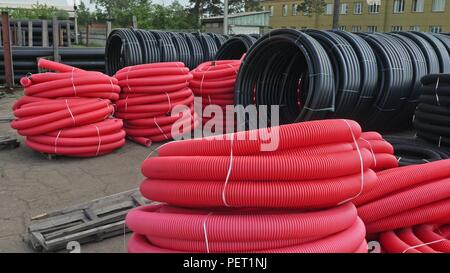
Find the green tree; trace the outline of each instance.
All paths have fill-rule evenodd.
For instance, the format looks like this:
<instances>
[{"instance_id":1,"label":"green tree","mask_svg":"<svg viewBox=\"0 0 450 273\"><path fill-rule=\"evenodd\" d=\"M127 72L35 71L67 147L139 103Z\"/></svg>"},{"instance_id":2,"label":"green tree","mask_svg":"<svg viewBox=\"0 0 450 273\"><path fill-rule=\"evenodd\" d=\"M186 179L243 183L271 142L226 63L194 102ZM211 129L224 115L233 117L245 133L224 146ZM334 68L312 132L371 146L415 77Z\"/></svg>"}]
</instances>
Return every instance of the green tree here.
<instances>
[{"instance_id":1,"label":"green tree","mask_svg":"<svg viewBox=\"0 0 450 273\"><path fill-rule=\"evenodd\" d=\"M144 26L148 25L147 18L152 11L153 7L151 1L147 0L96 0L96 4L99 8L97 9L99 13L103 13L101 17L112 20L114 26L125 27L132 25L132 17L136 16L138 21L138 25Z\"/></svg>"},{"instance_id":2,"label":"green tree","mask_svg":"<svg viewBox=\"0 0 450 273\"><path fill-rule=\"evenodd\" d=\"M69 14L65 11L52 6L48 6L44 4L36 4L31 6L32 7L28 9L22 8L13 8L15 9L8 8L4 8L0 9L2 11L7 11L10 15L11 19L50 19L55 16L59 19L69 19Z\"/></svg>"},{"instance_id":3,"label":"green tree","mask_svg":"<svg viewBox=\"0 0 450 273\"><path fill-rule=\"evenodd\" d=\"M320 15L323 14L326 6L326 4L324 0L304 0L297 6L297 10L304 13L308 14L308 16L316 15Z\"/></svg>"}]
</instances>

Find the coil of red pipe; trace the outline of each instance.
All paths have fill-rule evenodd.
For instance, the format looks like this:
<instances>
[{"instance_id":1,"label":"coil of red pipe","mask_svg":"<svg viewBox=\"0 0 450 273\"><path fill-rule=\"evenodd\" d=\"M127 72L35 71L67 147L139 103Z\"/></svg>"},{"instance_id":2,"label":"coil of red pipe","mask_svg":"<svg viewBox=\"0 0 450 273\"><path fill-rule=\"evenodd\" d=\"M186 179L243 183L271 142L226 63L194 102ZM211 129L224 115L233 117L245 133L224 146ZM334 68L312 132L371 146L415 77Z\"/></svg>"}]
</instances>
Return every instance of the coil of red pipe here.
<instances>
[{"instance_id":1,"label":"coil of red pipe","mask_svg":"<svg viewBox=\"0 0 450 273\"><path fill-rule=\"evenodd\" d=\"M358 213L366 225L367 232L371 234L413 226L450 218L450 174L448 170L450 166L450 160L443 160L421 165L414 165L387 170L377 173L378 177L378 184L373 190L360 196L353 201L358 208Z\"/></svg>"},{"instance_id":2,"label":"coil of red pipe","mask_svg":"<svg viewBox=\"0 0 450 273\"><path fill-rule=\"evenodd\" d=\"M376 132L363 132L357 142L359 146L367 149L372 152L373 158L373 165L371 169L377 172L384 170L398 167L398 161L394 154L394 149L392 145L388 142L384 140L380 134ZM354 148L356 148L354 144Z\"/></svg>"},{"instance_id":3,"label":"coil of red pipe","mask_svg":"<svg viewBox=\"0 0 450 273\"><path fill-rule=\"evenodd\" d=\"M324 120L285 125L265 129L261 129L199 139L176 141L165 144L158 150L159 156L146 159L142 165L142 173L147 177L141 184L141 193L147 198L169 204L139 208L129 213L126 222L129 228L135 233L129 242L129 252L367 252L364 225L355 213L353 204L349 201L374 187L377 182L377 176L370 168L373 162L372 154L365 148L359 148L357 141L361 134L361 128L356 122L347 120ZM261 151L261 145L266 144L269 136L278 144L275 150Z\"/></svg>"},{"instance_id":4,"label":"coil of red pipe","mask_svg":"<svg viewBox=\"0 0 450 273\"><path fill-rule=\"evenodd\" d=\"M117 107L116 117L124 120L125 128L128 137L132 140L143 145L148 146L153 142L163 141L191 131L197 124L197 120L193 107L194 97L188 83L193 78L188 69L182 62L168 62L166 63L160 63L146 64L126 67L118 71L115 76L122 91L120 98L116 103ZM178 121L179 126L179 130L174 131L172 125ZM171 113L175 109L181 109L175 113Z\"/></svg>"},{"instance_id":5,"label":"coil of red pipe","mask_svg":"<svg viewBox=\"0 0 450 273\"><path fill-rule=\"evenodd\" d=\"M227 125L232 126L231 129L234 129L234 113L227 121L226 110L226 105L234 105L234 86L241 62L240 60L220 60L218 61L211 61L200 64L198 67L191 71L193 78L190 82L190 87L195 95L202 98L203 124L204 124L214 117L205 116L211 114L204 110L210 105L219 107L223 114L224 115L214 119L216 125L223 127L218 131L225 132ZM220 109L209 109L215 114Z\"/></svg>"},{"instance_id":6,"label":"coil of red pipe","mask_svg":"<svg viewBox=\"0 0 450 273\"><path fill-rule=\"evenodd\" d=\"M450 219L446 218L446 224L424 224L381 233L379 239L384 251L390 253L450 253Z\"/></svg>"},{"instance_id":7,"label":"coil of red pipe","mask_svg":"<svg viewBox=\"0 0 450 273\"><path fill-rule=\"evenodd\" d=\"M13 107L13 112L16 118L11 124L11 127L17 130L19 134L26 137L25 144L32 149L43 153L69 156L84 157L98 156L109 153L125 144L125 134L122 121L109 118L115 110L109 98L117 100L119 88L116 80L101 73L87 71L43 59L38 62L39 67L59 71L60 73L47 72L22 78L21 82L24 86L26 95L18 100ZM101 86L107 82L107 86Z\"/></svg>"}]
</instances>

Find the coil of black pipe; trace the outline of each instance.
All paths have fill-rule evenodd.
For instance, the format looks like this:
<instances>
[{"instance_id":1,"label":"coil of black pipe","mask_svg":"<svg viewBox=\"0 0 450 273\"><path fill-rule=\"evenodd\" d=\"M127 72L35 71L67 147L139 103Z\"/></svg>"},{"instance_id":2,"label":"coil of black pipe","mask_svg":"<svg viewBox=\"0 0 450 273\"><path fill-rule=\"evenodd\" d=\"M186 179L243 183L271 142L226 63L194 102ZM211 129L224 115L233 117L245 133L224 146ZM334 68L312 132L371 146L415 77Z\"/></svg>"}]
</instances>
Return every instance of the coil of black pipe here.
<instances>
[{"instance_id":1,"label":"coil of black pipe","mask_svg":"<svg viewBox=\"0 0 450 273\"><path fill-rule=\"evenodd\" d=\"M204 58L204 55L202 46L200 42L193 34L189 33L180 33L185 39L191 54L191 64L189 67L191 70L198 66L199 64L203 62Z\"/></svg>"},{"instance_id":2,"label":"coil of black pipe","mask_svg":"<svg viewBox=\"0 0 450 273\"><path fill-rule=\"evenodd\" d=\"M431 34L429 33L413 31L412 33L413 33L423 38L429 42L434 49L438 57L439 62L440 66L440 73L450 73L450 58L449 53L442 42L437 38Z\"/></svg>"},{"instance_id":3,"label":"coil of black pipe","mask_svg":"<svg viewBox=\"0 0 450 273\"><path fill-rule=\"evenodd\" d=\"M105 51L105 55L106 73L109 75L113 75L117 71L123 67L135 65L143 63L143 57L141 45L135 33L132 29L118 28L120 29L114 29L110 34L107 39Z\"/></svg>"},{"instance_id":4,"label":"coil of black pipe","mask_svg":"<svg viewBox=\"0 0 450 273\"><path fill-rule=\"evenodd\" d=\"M374 51L378 62L378 68L380 72L380 83L378 95L371 109L365 124L366 129L375 130L380 130L393 125L388 123L397 115L402 107L408 94L413 75L412 70L412 63L405 46L392 37L386 34L376 33L356 33L368 42Z\"/></svg>"},{"instance_id":5,"label":"coil of black pipe","mask_svg":"<svg viewBox=\"0 0 450 273\"><path fill-rule=\"evenodd\" d=\"M433 34L434 36L441 41L446 48L449 54L450 54L450 36L442 34L434 33Z\"/></svg>"},{"instance_id":6,"label":"coil of black pipe","mask_svg":"<svg viewBox=\"0 0 450 273\"><path fill-rule=\"evenodd\" d=\"M194 35L199 41L202 47L204 55L204 60L213 60L216 53L218 49L216 42L215 43L214 38L207 34L203 33L194 33Z\"/></svg>"},{"instance_id":7,"label":"coil of black pipe","mask_svg":"<svg viewBox=\"0 0 450 273\"><path fill-rule=\"evenodd\" d=\"M374 53L369 44L359 36L352 33L340 30L334 30L333 32L344 38L353 48L358 57L361 76L361 80L359 88L360 94L358 101L354 108L352 116L359 121L364 121L373 102L377 91L379 72L378 73L377 61Z\"/></svg>"},{"instance_id":8,"label":"coil of black pipe","mask_svg":"<svg viewBox=\"0 0 450 273\"><path fill-rule=\"evenodd\" d=\"M450 150L445 148L441 148L430 144L420 139L416 138L405 137L397 136L383 136L383 138L391 144L394 148L394 153L399 163L399 166L405 166L410 165L423 164L434 161L448 159L450 154Z\"/></svg>"},{"instance_id":9,"label":"coil of black pipe","mask_svg":"<svg viewBox=\"0 0 450 273\"><path fill-rule=\"evenodd\" d=\"M222 45L228 37L224 35L208 33L180 33L152 30L128 29L115 29L109 34L106 45L105 54L106 70L107 74L112 75L118 70L126 66L148 63L180 61L186 64L190 69L194 69L199 64L206 61L213 60L217 51L218 45Z\"/></svg>"},{"instance_id":10,"label":"coil of black pipe","mask_svg":"<svg viewBox=\"0 0 450 273\"><path fill-rule=\"evenodd\" d=\"M390 35L396 39L405 46L406 49L412 62L413 74L412 73L413 78L410 84L409 92L406 96L405 102L402 107L399 111L398 115L393 119L392 124L398 128L400 126L406 128L410 128L412 120L410 116L413 116L417 105L419 97L421 93L420 86L421 88L421 78L427 74L428 69L426 60L425 56L420 48L414 41L409 38L405 36L400 35L397 33L390 33Z\"/></svg>"},{"instance_id":11,"label":"coil of black pipe","mask_svg":"<svg viewBox=\"0 0 450 273\"><path fill-rule=\"evenodd\" d=\"M325 50L317 41L307 34L294 29L277 29L259 38L246 54L237 77L235 91L235 103L244 107L252 104L261 105L280 105L280 124L289 123L305 120L322 119L333 115L335 108L335 94L334 75L331 62ZM248 119L242 117L248 125Z\"/></svg>"},{"instance_id":12,"label":"coil of black pipe","mask_svg":"<svg viewBox=\"0 0 450 273\"><path fill-rule=\"evenodd\" d=\"M304 32L317 40L325 49L331 61L333 68L336 90L336 110L335 115L344 118L352 118L352 112L357 103L360 96L361 74L358 59L355 51L348 41L333 32L316 30L307 30Z\"/></svg>"},{"instance_id":13,"label":"coil of black pipe","mask_svg":"<svg viewBox=\"0 0 450 273\"><path fill-rule=\"evenodd\" d=\"M147 63L151 63L158 62L162 61L161 51L159 49L159 41L151 32L143 30L137 29L133 31L139 42L141 50L142 50L142 62Z\"/></svg>"},{"instance_id":14,"label":"coil of black pipe","mask_svg":"<svg viewBox=\"0 0 450 273\"><path fill-rule=\"evenodd\" d=\"M450 78L450 74L434 74L423 77L421 81L422 83L421 90L422 94L419 99L420 101L415 113L413 124L417 132L417 136L427 141L439 146L445 146L450 147Z\"/></svg>"},{"instance_id":15,"label":"coil of black pipe","mask_svg":"<svg viewBox=\"0 0 450 273\"><path fill-rule=\"evenodd\" d=\"M239 34L232 37L225 42L218 50L215 56L215 60L237 60L241 58L256 41L257 39L250 35Z\"/></svg>"}]
</instances>

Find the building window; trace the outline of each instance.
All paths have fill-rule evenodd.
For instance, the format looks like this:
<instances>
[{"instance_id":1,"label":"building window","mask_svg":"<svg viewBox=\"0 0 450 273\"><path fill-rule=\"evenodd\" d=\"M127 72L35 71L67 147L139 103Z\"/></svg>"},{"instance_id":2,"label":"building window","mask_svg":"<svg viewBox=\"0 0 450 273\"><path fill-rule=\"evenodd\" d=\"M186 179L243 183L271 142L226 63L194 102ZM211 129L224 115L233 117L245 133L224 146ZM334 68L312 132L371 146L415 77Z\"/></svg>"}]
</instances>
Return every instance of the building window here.
<instances>
[{"instance_id":1,"label":"building window","mask_svg":"<svg viewBox=\"0 0 450 273\"><path fill-rule=\"evenodd\" d=\"M368 12L371 13L379 13L380 11L380 4L378 3L372 3L368 5Z\"/></svg>"},{"instance_id":2,"label":"building window","mask_svg":"<svg viewBox=\"0 0 450 273\"><path fill-rule=\"evenodd\" d=\"M368 32L376 32L377 30L377 26L368 26L367 29Z\"/></svg>"},{"instance_id":3,"label":"building window","mask_svg":"<svg viewBox=\"0 0 450 273\"><path fill-rule=\"evenodd\" d=\"M334 5L332 4L327 4L325 10L325 14L328 15L332 15L333 13Z\"/></svg>"},{"instance_id":4,"label":"building window","mask_svg":"<svg viewBox=\"0 0 450 273\"><path fill-rule=\"evenodd\" d=\"M297 16L298 14L298 10L297 12L298 5L296 4L292 4L292 16Z\"/></svg>"},{"instance_id":5,"label":"building window","mask_svg":"<svg viewBox=\"0 0 450 273\"><path fill-rule=\"evenodd\" d=\"M342 5L341 3L340 10L340 14L347 14L348 8L348 4L344 3Z\"/></svg>"},{"instance_id":6,"label":"building window","mask_svg":"<svg viewBox=\"0 0 450 273\"><path fill-rule=\"evenodd\" d=\"M341 30L345 31L346 30L346 26L341 26L340 25L339 30Z\"/></svg>"},{"instance_id":7,"label":"building window","mask_svg":"<svg viewBox=\"0 0 450 273\"><path fill-rule=\"evenodd\" d=\"M410 31L420 31L420 26L414 25L416 26L410 26Z\"/></svg>"},{"instance_id":8,"label":"building window","mask_svg":"<svg viewBox=\"0 0 450 273\"><path fill-rule=\"evenodd\" d=\"M268 8L270 12L269 16L273 16L274 12L274 6L268 6Z\"/></svg>"},{"instance_id":9,"label":"building window","mask_svg":"<svg viewBox=\"0 0 450 273\"><path fill-rule=\"evenodd\" d=\"M363 6L362 2L356 2L354 5L354 14L362 14Z\"/></svg>"},{"instance_id":10,"label":"building window","mask_svg":"<svg viewBox=\"0 0 450 273\"><path fill-rule=\"evenodd\" d=\"M395 0L394 3L394 7L393 12L396 13L402 13L404 12L405 4L405 0Z\"/></svg>"},{"instance_id":11,"label":"building window","mask_svg":"<svg viewBox=\"0 0 450 273\"><path fill-rule=\"evenodd\" d=\"M443 0L433 0L432 7L432 11L435 12L441 12L445 10L445 2L447 1Z\"/></svg>"},{"instance_id":12,"label":"building window","mask_svg":"<svg viewBox=\"0 0 450 273\"><path fill-rule=\"evenodd\" d=\"M440 26L430 26L430 32L435 33L441 33L442 31L442 27Z\"/></svg>"},{"instance_id":13,"label":"building window","mask_svg":"<svg viewBox=\"0 0 450 273\"><path fill-rule=\"evenodd\" d=\"M424 12L424 0L413 0L412 3L412 12Z\"/></svg>"},{"instance_id":14,"label":"building window","mask_svg":"<svg viewBox=\"0 0 450 273\"><path fill-rule=\"evenodd\" d=\"M288 16L288 5L283 5L282 8L282 15L284 16Z\"/></svg>"},{"instance_id":15,"label":"building window","mask_svg":"<svg viewBox=\"0 0 450 273\"><path fill-rule=\"evenodd\" d=\"M402 26L392 26L391 30L392 28L392 31L402 31Z\"/></svg>"},{"instance_id":16,"label":"building window","mask_svg":"<svg viewBox=\"0 0 450 273\"><path fill-rule=\"evenodd\" d=\"M356 25L352 26L352 32L361 32L362 28L362 27L358 25L354 26Z\"/></svg>"}]
</instances>

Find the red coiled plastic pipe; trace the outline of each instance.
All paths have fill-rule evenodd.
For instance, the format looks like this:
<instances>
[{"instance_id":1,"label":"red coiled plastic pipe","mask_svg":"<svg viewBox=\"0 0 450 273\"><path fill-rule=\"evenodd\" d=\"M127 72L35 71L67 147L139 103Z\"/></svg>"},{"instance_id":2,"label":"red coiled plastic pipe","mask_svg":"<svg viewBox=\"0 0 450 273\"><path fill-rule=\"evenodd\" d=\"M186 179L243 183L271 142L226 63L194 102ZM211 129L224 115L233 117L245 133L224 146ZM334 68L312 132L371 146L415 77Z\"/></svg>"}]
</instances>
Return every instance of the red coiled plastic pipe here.
<instances>
[{"instance_id":1,"label":"red coiled plastic pipe","mask_svg":"<svg viewBox=\"0 0 450 273\"><path fill-rule=\"evenodd\" d=\"M114 113L114 108L109 99L117 99L119 88L115 79L98 72L90 72L54 62L41 59L39 63L39 67L60 71L62 73L55 73L49 72L22 78L21 82L25 88L25 96L18 100L13 107L13 111L16 118L11 124L12 128L17 129L20 135L26 136L25 144L34 150L44 153L80 157L88 157L106 154L124 145L125 141L122 120L108 118ZM100 86L107 83L108 86Z\"/></svg>"},{"instance_id":2,"label":"red coiled plastic pipe","mask_svg":"<svg viewBox=\"0 0 450 273\"><path fill-rule=\"evenodd\" d=\"M225 113L226 107L228 105L234 105L234 85L241 62L240 60L221 60L219 61L211 61L200 64L198 67L191 71L193 78L190 82L190 87L195 95L201 97L202 101L202 110L205 115L207 113L203 110L210 105L218 106L222 110L223 116L214 119L216 125L223 126L233 126L234 122L234 116L231 116L232 119L227 120ZM204 116L203 119L203 124L204 124L214 117ZM224 127L219 131L225 131L226 127Z\"/></svg>"},{"instance_id":3,"label":"red coiled plastic pipe","mask_svg":"<svg viewBox=\"0 0 450 273\"><path fill-rule=\"evenodd\" d=\"M393 231L384 232L380 234L379 240L385 251L389 253L450 253L450 245L449 234L445 234L445 225L425 224ZM447 217L447 223L449 220Z\"/></svg>"},{"instance_id":4,"label":"red coiled plastic pipe","mask_svg":"<svg viewBox=\"0 0 450 273\"><path fill-rule=\"evenodd\" d=\"M98 72L87 71L43 59L40 59L37 66L45 69L58 70L62 73L54 73L50 72L33 75L27 77L23 77L20 81L24 89L24 95L29 96L51 99L65 97L76 97L99 98L109 99L113 101L117 100L119 97L120 88L117 84L117 79Z\"/></svg>"},{"instance_id":5,"label":"red coiled plastic pipe","mask_svg":"<svg viewBox=\"0 0 450 273\"><path fill-rule=\"evenodd\" d=\"M122 91L120 98L116 103L117 109L115 116L124 120L127 136L132 140L143 145L148 146L153 142L163 141L188 132L192 130L198 123L193 108L194 97L188 83L193 78L188 69L182 62L168 62L166 63L160 63L146 64L126 67L118 71L114 77L117 79ZM172 131L172 125L177 122L183 125L180 131ZM172 114L172 110L184 106L183 110Z\"/></svg>"},{"instance_id":6,"label":"red coiled plastic pipe","mask_svg":"<svg viewBox=\"0 0 450 273\"><path fill-rule=\"evenodd\" d=\"M128 214L126 221L129 228L136 232L129 243L129 252L272 252L352 252L361 251L361 246L365 241L365 236L364 226L357 216L352 203L348 203L337 207L326 210L309 212L283 211L236 210L228 211L189 210L159 205L148 206L135 209Z\"/></svg>"},{"instance_id":7,"label":"red coiled plastic pipe","mask_svg":"<svg viewBox=\"0 0 450 273\"><path fill-rule=\"evenodd\" d=\"M388 142L384 140L380 134L376 132L363 132L357 142L359 147L365 148L369 150L373 155L374 162L372 168L376 172L392 168L398 168L398 161L394 154L394 149L392 145ZM356 148L354 144L352 145Z\"/></svg>"},{"instance_id":8,"label":"red coiled plastic pipe","mask_svg":"<svg viewBox=\"0 0 450 273\"><path fill-rule=\"evenodd\" d=\"M353 213L354 205L348 201L374 187L377 182L377 176L370 168L373 162L373 156L367 149L359 148L357 141L362 131L357 123L345 120L325 120L286 125L270 128L271 132L262 129L200 139L178 141L165 144L159 150L160 156L146 159L142 166L142 172L147 178L141 184L141 192L146 198L170 204L139 208L128 213L126 224L135 233L129 242L129 252L352 252L367 252L364 223ZM277 142L277 149L268 151L260 150L269 135ZM290 210L275 210L281 208Z\"/></svg>"},{"instance_id":9,"label":"red coiled plastic pipe","mask_svg":"<svg viewBox=\"0 0 450 273\"><path fill-rule=\"evenodd\" d=\"M450 175L448 171L448 167L450 160L446 160L420 165L416 165L388 170L378 173L379 180L377 185L374 190L360 196L354 201L358 208L358 213L365 223L368 233L374 233L407 227L424 223L428 223L445 218L450 218Z\"/></svg>"}]
</instances>

